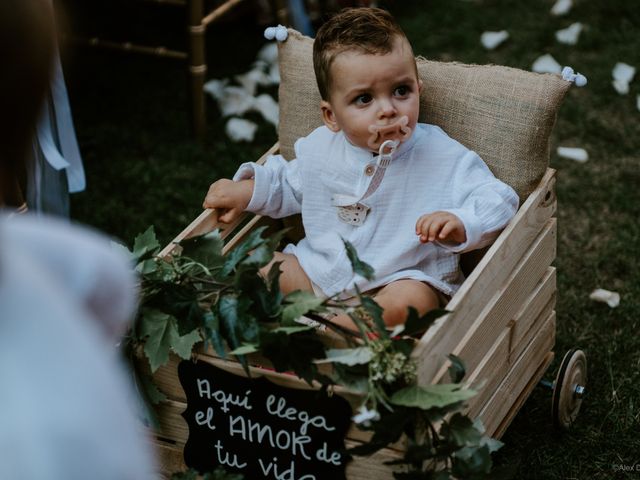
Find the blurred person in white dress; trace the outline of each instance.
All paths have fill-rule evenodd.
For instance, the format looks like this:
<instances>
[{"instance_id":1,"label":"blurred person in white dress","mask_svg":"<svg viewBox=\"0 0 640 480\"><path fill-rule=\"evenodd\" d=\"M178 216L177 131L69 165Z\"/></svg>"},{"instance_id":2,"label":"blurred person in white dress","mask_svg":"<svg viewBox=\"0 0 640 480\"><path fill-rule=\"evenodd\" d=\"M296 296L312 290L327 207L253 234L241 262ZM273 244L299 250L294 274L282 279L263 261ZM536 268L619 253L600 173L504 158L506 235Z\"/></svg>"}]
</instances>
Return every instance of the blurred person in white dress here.
<instances>
[{"instance_id":1,"label":"blurred person in white dress","mask_svg":"<svg viewBox=\"0 0 640 480\"><path fill-rule=\"evenodd\" d=\"M49 84L52 44L51 10L48 0L3 0L0 4L0 62L3 71L0 82L0 207L4 207L0 215L0 386L0 479L23 480L143 480L156 478L153 457L135 411L137 404L116 347L136 309L136 278L127 260L112 250L108 239L101 234L45 217L20 214L19 188L41 104Z\"/></svg>"}]
</instances>

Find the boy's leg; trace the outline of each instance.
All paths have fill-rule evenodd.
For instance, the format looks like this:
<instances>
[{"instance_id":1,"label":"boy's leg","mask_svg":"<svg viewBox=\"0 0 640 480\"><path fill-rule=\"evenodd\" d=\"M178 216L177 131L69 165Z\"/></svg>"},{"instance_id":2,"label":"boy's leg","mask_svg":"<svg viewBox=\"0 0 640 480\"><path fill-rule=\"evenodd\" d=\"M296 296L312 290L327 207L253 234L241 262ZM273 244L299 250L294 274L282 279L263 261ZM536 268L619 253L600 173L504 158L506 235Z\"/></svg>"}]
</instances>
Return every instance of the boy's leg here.
<instances>
[{"instance_id":1,"label":"boy's leg","mask_svg":"<svg viewBox=\"0 0 640 480\"><path fill-rule=\"evenodd\" d=\"M416 309L420 317L429 311L440 307L440 296L434 288L423 282L411 279L402 279L390 283L379 290L373 297L376 302L384 309L383 314L383 318L384 322L387 327L393 327L406 321L408 307L411 306ZM353 322L347 314L339 314L330 321L339 325L355 330L357 329Z\"/></svg>"},{"instance_id":2,"label":"boy's leg","mask_svg":"<svg viewBox=\"0 0 640 480\"><path fill-rule=\"evenodd\" d=\"M440 306L440 298L436 290L430 285L420 281L411 279L403 279L391 283L382 288L373 298L384 310L383 317L385 324L389 327L393 327L406 321L408 308L410 306L416 309L420 317L421 316Z\"/></svg>"},{"instance_id":3,"label":"boy's leg","mask_svg":"<svg viewBox=\"0 0 640 480\"><path fill-rule=\"evenodd\" d=\"M313 292L313 288L311 282L294 255L290 254L285 254L281 252L275 252L274 257L271 262L260 270L260 274L266 278L272 266L275 262L282 262L280 266L281 275L279 279L280 289L282 293L287 294L296 290L304 290Z\"/></svg>"}]
</instances>

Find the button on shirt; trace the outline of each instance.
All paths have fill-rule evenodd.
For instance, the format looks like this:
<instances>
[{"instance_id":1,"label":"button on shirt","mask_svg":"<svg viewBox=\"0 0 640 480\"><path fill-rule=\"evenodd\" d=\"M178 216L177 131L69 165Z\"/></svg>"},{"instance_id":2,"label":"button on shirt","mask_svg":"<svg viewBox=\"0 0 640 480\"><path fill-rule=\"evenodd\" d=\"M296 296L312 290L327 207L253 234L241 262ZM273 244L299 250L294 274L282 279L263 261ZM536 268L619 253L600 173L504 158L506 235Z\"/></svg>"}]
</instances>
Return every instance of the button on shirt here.
<instances>
[{"instance_id":1,"label":"button on shirt","mask_svg":"<svg viewBox=\"0 0 640 480\"><path fill-rule=\"evenodd\" d=\"M351 145L342 132L335 133L323 126L295 143L296 159L288 162L280 155L270 156L262 167L252 162L241 165L233 179L254 178L254 192L246 210L275 218L301 213L306 235L297 245L289 244L283 252L295 255L308 277L328 296L345 291L352 291L355 284L363 292L400 279L414 279L426 282L448 295L454 294L464 280L458 264L458 253L482 247L492 242L517 211L518 199L513 189L496 178L477 154L449 137L436 125L418 124L412 136L398 147L379 187L364 201L370 210L364 223L359 226L350 225L340 220L331 200L336 193L361 198L374 175L367 172L377 159L370 151ZM440 242L421 243L415 232L415 226L419 216L439 210L451 212L460 218L466 229L467 241L463 244L447 245ZM369 281L353 273L343 243L343 238L354 245L360 258L375 269L375 279Z\"/></svg>"}]
</instances>

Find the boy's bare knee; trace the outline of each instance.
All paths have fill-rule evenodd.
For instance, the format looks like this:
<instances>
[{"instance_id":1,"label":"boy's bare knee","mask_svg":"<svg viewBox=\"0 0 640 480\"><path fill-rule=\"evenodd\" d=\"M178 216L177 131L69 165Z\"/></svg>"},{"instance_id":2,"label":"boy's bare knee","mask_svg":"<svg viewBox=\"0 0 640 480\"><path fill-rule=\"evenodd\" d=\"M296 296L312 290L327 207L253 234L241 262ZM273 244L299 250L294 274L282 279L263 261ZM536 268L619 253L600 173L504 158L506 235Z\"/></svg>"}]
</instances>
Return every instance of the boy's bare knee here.
<instances>
[{"instance_id":1,"label":"boy's bare knee","mask_svg":"<svg viewBox=\"0 0 640 480\"><path fill-rule=\"evenodd\" d=\"M409 306L415 308L419 315L423 315L429 311L439 307L439 302L438 296L433 288L425 283L414 280L399 280L384 287L375 297L375 299L383 309L383 318L386 325L392 327L405 322L407 318Z\"/></svg>"},{"instance_id":2,"label":"boy's bare knee","mask_svg":"<svg viewBox=\"0 0 640 480\"><path fill-rule=\"evenodd\" d=\"M294 255L278 252L274 252L274 257L270 263L260 269L260 274L263 278L267 278L271 269L276 262L281 262L279 267L280 273L279 283L282 293L287 294L295 290L303 290L314 291L310 281Z\"/></svg>"}]
</instances>

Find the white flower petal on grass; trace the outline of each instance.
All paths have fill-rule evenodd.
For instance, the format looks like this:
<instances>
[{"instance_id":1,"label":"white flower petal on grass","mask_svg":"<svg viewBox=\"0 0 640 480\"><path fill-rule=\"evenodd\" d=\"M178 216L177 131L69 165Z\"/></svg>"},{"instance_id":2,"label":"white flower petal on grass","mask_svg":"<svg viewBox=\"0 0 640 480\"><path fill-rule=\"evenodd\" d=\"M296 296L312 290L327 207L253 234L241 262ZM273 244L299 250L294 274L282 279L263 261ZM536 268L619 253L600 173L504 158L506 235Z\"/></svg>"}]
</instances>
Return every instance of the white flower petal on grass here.
<instances>
[{"instance_id":1,"label":"white flower petal on grass","mask_svg":"<svg viewBox=\"0 0 640 480\"><path fill-rule=\"evenodd\" d=\"M225 130L230 139L234 141L234 142L245 141L251 142L254 138L257 127L256 123L243 119L234 117L227 122Z\"/></svg>"},{"instance_id":2,"label":"white flower petal on grass","mask_svg":"<svg viewBox=\"0 0 640 480\"><path fill-rule=\"evenodd\" d=\"M257 55L257 59L265 62L269 64L273 64L277 63L278 55L278 51L277 42L271 42L264 45L259 51Z\"/></svg>"},{"instance_id":3,"label":"white flower petal on grass","mask_svg":"<svg viewBox=\"0 0 640 480\"><path fill-rule=\"evenodd\" d=\"M621 80L612 80L612 85L617 92L621 95L625 95L629 93L629 83Z\"/></svg>"},{"instance_id":4,"label":"white flower petal on grass","mask_svg":"<svg viewBox=\"0 0 640 480\"><path fill-rule=\"evenodd\" d=\"M634 78L636 69L632 66L622 62L617 62L612 71L613 80L612 84L614 88L619 94L624 95L629 92L629 84Z\"/></svg>"},{"instance_id":5,"label":"white flower petal on grass","mask_svg":"<svg viewBox=\"0 0 640 480\"><path fill-rule=\"evenodd\" d=\"M235 78L242 87L246 90L249 95L255 95L257 85L267 86L272 84L271 78L268 73L258 67L257 67L244 74L236 75Z\"/></svg>"},{"instance_id":6,"label":"white flower petal on grass","mask_svg":"<svg viewBox=\"0 0 640 480\"><path fill-rule=\"evenodd\" d=\"M235 86L229 86L224 88L222 98L218 99L219 106L223 116L242 115L253 108L255 104L255 98L249 94L247 92L244 88Z\"/></svg>"},{"instance_id":7,"label":"white flower petal on grass","mask_svg":"<svg viewBox=\"0 0 640 480\"><path fill-rule=\"evenodd\" d=\"M556 31L555 35L558 42L569 45L576 45L580 34L584 26L579 22L575 22L568 27L564 29Z\"/></svg>"},{"instance_id":8,"label":"white flower petal on grass","mask_svg":"<svg viewBox=\"0 0 640 480\"><path fill-rule=\"evenodd\" d=\"M620 295L616 292L610 291L603 289L596 289L590 294L589 298L594 301L605 303L607 303L610 308L615 308L619 306L620 300Z\"/></svg>"},{"instance_id":9,"label":"white flower petal on grass","mask_svg":"<svg viewBox=\"0 0 640 480\"><path fill-rule=\"evenodd\" d=\"M205 92L210 94L218 103L220 109L223 116L242 115L253 107L255 99L243 87L235 86L228 86L228 79L218 80L213 79L206 83L203 88Z\"/></svg>"},{"instance_id":10,"label":"white flower petal on grass","mask_svg":"<svg viewBox=\"0 0 640 480\"><path fill-rule=\"evenodd\" d=\"M279 66L276 62L275 64L271 65L269 69L269 77L272 84L276 85L280 84L280 77Z\"/></svg>"},{"instance_id":11,"label":"white flower petal on grass","mask_svg":"<svg viewBox=\"0 0 640 480\"><path fill-rule=\"evenodd\" d=\"M204 84L203 89L205 92L210 94L214 99L218 100L224 96L223 92L228 83L228 79L218 80L219 79L214 79L209 81Z\"/></svg>"},{"instance_id":12,"label":"white flower petal on grass","mask_svg":"<svg viewBox=\"0 0 640 480\"><path fill-rule=\"evenodd\" d=\"M560 74L562 70L561 66L550 54L546 54L537 58L534 62L532 66L532 71L539 73L556 73Z\"/></svg>"},{"instance_id":13,"label":"white flower petal on grass","mask_svg":"<svg viewBox=\"0 0 640 480\"><path fill-rule=\"evenodd\" d=\"M551 10L551 14L557 16L564 15L569 12L573 4L572 0L557 0L553 6Z\"/></svg>"},{"instance_id":14,"label":"white flower petal on grass","mask_svg":"<svg viewBox=\"0 0 640 480\"><path fill-rule=\"evenodd\" d=\"M630 84L635 74L636 69L632 66L623 62L618 62L614 67L612 74L613 78L617 80L625 81Z\"/></svg>"},{"instance_id":15,"label":"white flower petal on grass","mask_svg":"<svg viewBox=\"0 0 640 480\"><path fill-rule=\"evenodd\" d=\"M279 119L279 105L270 95L266 94L261 94L253 100L253 104L252 109L257 111L263 116L265 120L277 127Z\"/></svg>"},{"instance_id":16,"label":"white flower petal on grass","mask_svg":"<svg viewBox=\"0 0 640 480\"><path fill-rule=\"evenodd\" d=\"M640 110L640 94L638 94L636 98L636 105L639 112Z\"/></svg>"},{"instance_id":17,"label":"white flower petal on grass","mask_svg":"<svg viewBox=\"0 0 640 480\"><path fill-rule=\"evenodd\" d=\"M489 31L482 33L481 38L481 42L484 48L489 50L493 50L507 39L509 38L509 33L505 30L500 31Z\"/></svg>"},{"instance_id":18,"label":"white flower petal on grass","mask_svg":"<svg viewBox=\"0 0 640 480\"><path fill-rule=\"evenodd\" d=\"M564 147L560 146L557 149L557 154L561 157L573 160L582 163L586 162L588 159L588 155L587 151L581 148Z\"/></svg>"}]
</instances>

